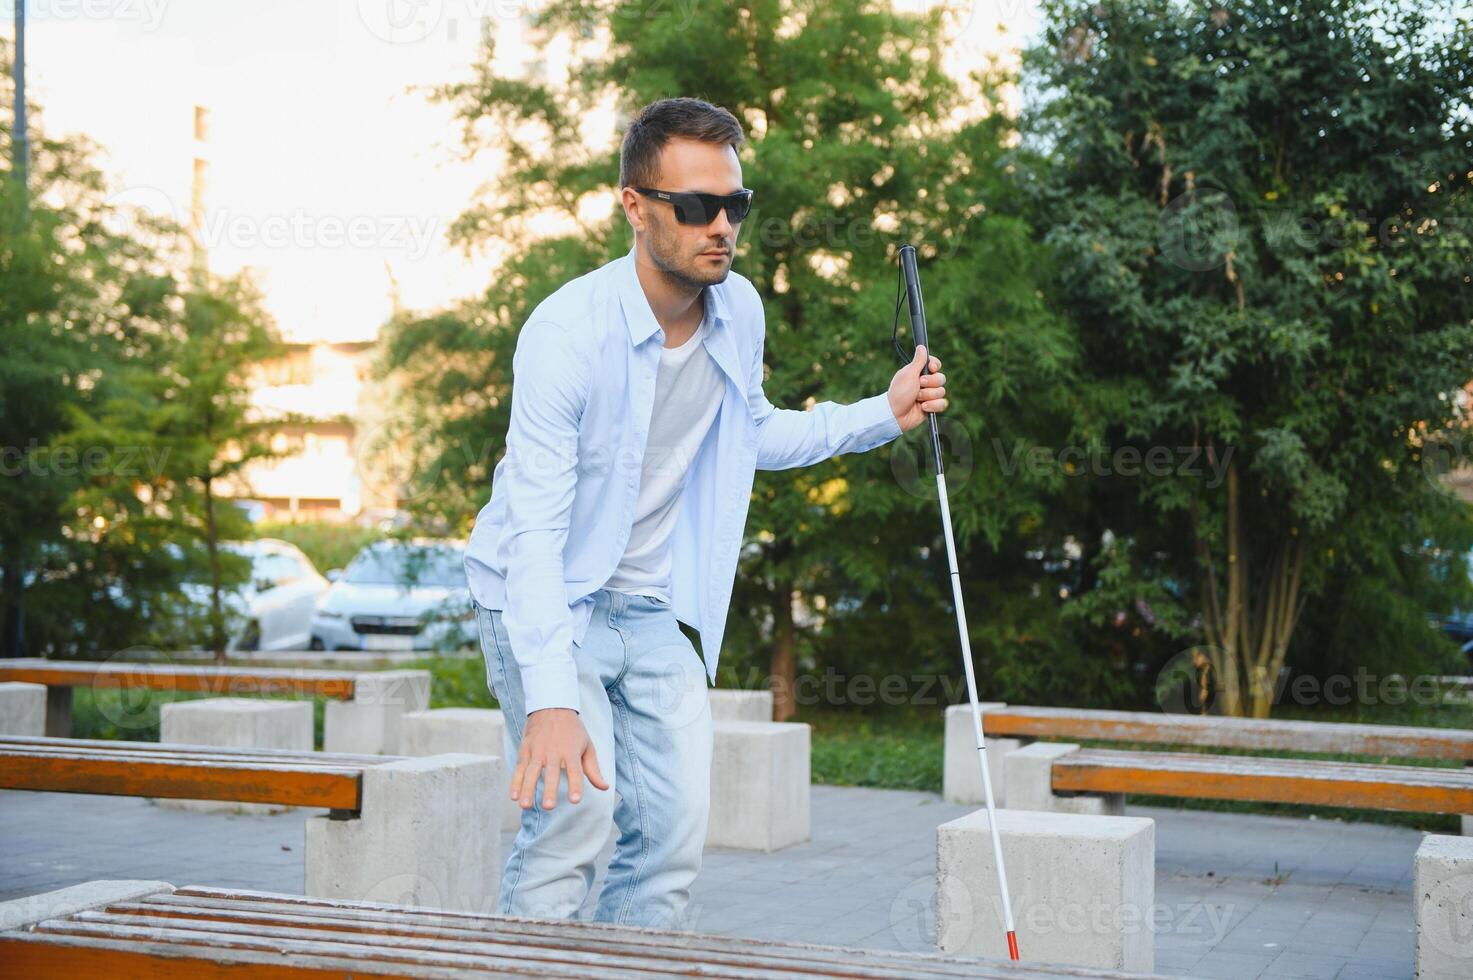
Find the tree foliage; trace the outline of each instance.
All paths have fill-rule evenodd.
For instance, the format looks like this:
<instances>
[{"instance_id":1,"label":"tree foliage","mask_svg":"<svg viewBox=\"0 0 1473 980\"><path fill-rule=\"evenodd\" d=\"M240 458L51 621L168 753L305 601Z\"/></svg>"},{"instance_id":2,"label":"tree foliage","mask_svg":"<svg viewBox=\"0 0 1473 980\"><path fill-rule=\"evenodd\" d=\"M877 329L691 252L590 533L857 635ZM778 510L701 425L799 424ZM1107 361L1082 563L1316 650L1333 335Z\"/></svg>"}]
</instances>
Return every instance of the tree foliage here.
<instances>
[{"instance_id":1,"label":"tree foliage","mask_svg":"<svg viewBox=\"0 0 1473 980\"><path fill-rule=\"evenodd\" d=\"M1085 537L1094 564L1125 563L1128 579L1173 592L1212 661L1223 711L1267 715L1305 606L1318 597L1318 635L1352 645L1337 653L1343 665L1365 656L1366 636L1328 625L1364 623L1366 609L1393 628L1379 642L1410 656L1441 652L1423 618L1467 589L1466 577L1437 571L1470 547L1468 509L1430 477L1421 453L1428 436L1456 422L1457 394L1473 373L1473 240L1472 39L1468 20L1437 20L1401 0L1253 0L1220 4L1185 0L1049 0L1045 40L1028 57L1042 102L1027 128L1053 165L1036 190L1037 225L1060 265L1054 300L1078 330L1082 374L1074 438L1080 442L1189 449L1208 464L1199 471L1093 481L1086 505L1092 524L1115 534Z\"/></svg>"}]
</instances>

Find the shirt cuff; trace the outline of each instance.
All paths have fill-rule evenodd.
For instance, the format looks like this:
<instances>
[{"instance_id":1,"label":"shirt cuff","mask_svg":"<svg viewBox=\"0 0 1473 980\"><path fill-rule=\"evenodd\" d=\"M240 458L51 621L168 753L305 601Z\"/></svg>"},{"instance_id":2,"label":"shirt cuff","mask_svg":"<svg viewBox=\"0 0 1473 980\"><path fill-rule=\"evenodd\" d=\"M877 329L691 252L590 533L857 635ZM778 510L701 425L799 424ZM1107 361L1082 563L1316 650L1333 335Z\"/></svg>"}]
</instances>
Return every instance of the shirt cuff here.
<instances>
[{"instance_id":1,"label":"shirt cuff","mask_svg":"<svg viewBox=\"0 0 1473 980\"><path fill-rule=\"evenodd\" d=\"M568 708L581 712L576 665L569 661L520 667L525 713L529 715L536 710L546 708Z\"/></svg>"},{"instance_id":2,"label":"shirt cuff","mask_svg":"<svg viewBox=\"0 0 1473 980\"><path fill-rule=\"evenodd\" d=\"M855 405L862 410L861 418L872 420L866 427L873 437L882 443L890 441L902 434L900 424L889 403L888 391L859 400Z\"/></svg>"}]
</instances>

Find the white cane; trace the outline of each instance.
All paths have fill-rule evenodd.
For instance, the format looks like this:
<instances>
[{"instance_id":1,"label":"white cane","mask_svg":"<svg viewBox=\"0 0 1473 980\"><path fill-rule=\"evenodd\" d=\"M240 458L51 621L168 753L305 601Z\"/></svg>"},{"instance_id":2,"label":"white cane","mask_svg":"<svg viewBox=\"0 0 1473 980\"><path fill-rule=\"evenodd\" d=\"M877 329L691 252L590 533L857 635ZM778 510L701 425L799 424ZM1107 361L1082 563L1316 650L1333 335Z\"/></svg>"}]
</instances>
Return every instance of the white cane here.
<instances>
[{"instance_id":1,"label":"white cane","mask_svg":"<svg viewBox=\"0 0 1473 980\"><path fill-rule=\"evenodd\" d=\"M941 453L936 413L927 413L949 568L970 704L972 722L983 785L1009 953L1011 960L1019 960L1019 955L991 783L972 658ZM916 263L916 250L909 244L900 247L900 262L908 304L914 343L927 348L927 362L922 365L922 374L929 373L930 346L928 342L923 303Z\"/></svg>"}]
</instances>

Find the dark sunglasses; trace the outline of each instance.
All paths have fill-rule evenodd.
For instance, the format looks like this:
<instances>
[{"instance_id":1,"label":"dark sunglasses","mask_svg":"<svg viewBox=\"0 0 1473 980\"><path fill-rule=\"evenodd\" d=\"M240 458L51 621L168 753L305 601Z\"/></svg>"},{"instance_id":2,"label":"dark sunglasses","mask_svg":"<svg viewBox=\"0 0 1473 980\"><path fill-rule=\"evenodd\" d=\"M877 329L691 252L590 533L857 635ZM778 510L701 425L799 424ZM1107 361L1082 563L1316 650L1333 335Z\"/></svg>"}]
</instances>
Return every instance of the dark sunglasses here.
<instances>
[{"instance_id":1,"label":"dark sunglasses","mask_svg":"<svg viewBox=\"0 0 1473 980\"><path fill-rule=\"evenodd\" d=\"M731 224L737 224L744 220L751 209L753 194L751 189L744 189L728 195L720 195L697 192L672 192L649 188L635 187L637 193L668 202L672 205L676 221L681 224L702 226L710 224L724 208Z\"/></svg>"}]
</instances>

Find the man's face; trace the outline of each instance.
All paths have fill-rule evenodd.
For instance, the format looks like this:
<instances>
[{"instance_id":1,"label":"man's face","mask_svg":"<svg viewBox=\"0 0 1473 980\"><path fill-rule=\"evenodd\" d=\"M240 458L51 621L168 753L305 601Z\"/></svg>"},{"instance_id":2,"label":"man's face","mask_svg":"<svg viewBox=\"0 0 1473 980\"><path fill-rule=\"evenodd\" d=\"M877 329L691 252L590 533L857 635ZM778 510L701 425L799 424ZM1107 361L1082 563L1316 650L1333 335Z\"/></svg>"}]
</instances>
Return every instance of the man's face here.
<instances>
[{"instance_id":1,"label":"man's face","mask_svg":"<svg viewBox=\"0 0 1473 980\"><path fill-rule=\"evenodd\" d=\"M729 273L740 224L732 224L723 209L708 225L688 225L677 223L671 204L624 189L626 211L644 243L651 261L673 280L694 289L724 281ZM742 189L742 171L733 147L677 138L666 144L661 152L659 174L653 188L666 191L730 194Z\"/></svg>"}]
</instances>

